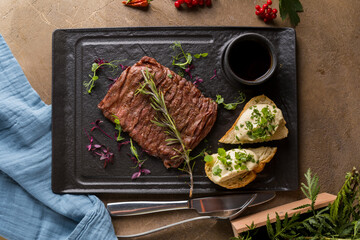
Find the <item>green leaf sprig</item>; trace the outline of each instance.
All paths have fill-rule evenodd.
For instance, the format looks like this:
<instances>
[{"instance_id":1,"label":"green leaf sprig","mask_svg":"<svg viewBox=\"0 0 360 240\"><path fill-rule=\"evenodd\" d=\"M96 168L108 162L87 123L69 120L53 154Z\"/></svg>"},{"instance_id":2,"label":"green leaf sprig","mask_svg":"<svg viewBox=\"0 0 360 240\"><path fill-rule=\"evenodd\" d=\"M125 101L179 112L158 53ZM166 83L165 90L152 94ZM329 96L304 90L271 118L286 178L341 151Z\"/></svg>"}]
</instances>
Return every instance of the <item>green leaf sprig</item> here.
<instances>
[{"instance_id":1,"label":"green leaf sprig","mask_svg":"<svg viewBox=\"0 0 360 240\"><path fill-rule=\"evenodd\" d=\"M184 159L184 168L180 169L188 173L190 178L190 186L189 197L192 197L194 181L193 183L193 175L192 171L193 169L193 165L191 165L191 160L190 155L191 149L187 149L187 148L182 139L181 135L176 126L174 120L170 114L165 103L164 96L161 90L157 89L156 85L154 81L154 75L150 73L148 69L142 71L142 73L144 80L143 84L137 89L136 94L140 93L145 95L149 95L151 103L152 108L156 110L159 114L152 122L158 126L164 128L164 132L170 137L166 139L167 145L171 145L178 144L181 146L181 149L174 148L174 150L178 152L178 154L172 158L180 158Z\"/></svg>"},{"instance_id":2,"label":"green leaf sprig","mask_svg":"<svg viewBox=\"0 0 360 240\"><path fill-rule=\"evenodd\" d=\"M239 104L241 104L245 102L246 98L245 94L243 92L239 92L239 96L235 99L235 102L231 103L226 103L225 104L224 99L220 94L216 95L216 103L220 105L221 104L223 105L225 109L230 110L235 110Z\"/></svg>"},{"instance_id":3,"label":"green leaf sprig","mask_svg":"<svg viewBox=\"0 0 360 240\"><path fill-rule=\"evenodd\" d=\"M280 15L282 19L283 20L287 18L288 15L290 20L290 21L293 26L297 26L300 21L300 16L299 18L298 12L303 12L303 7L299 0L279 0L279 5Z\"/></svg>"},{"instance_id":4,"label":"green leaf sprig","mask_svg":"<svg viewBox=\"0 0 360 240\"><path fill-rule=\"evenodd\" d=\"M102 60L99 62L95 62L93 63L91 68L92 74L89 74L90 80L88 81L84 81L83 84L86 89L86 91L89 95L92 91L92 90L95 86L95 82L99 79L99 76L97 74L98 71L101 67L106 66L110 67L111 68L113 72L119 67L117 66L119 65L115 64L123 60L115 60L110 62L106 62Z\"/></svg>"},{"instance_id":5,"label":"green leaf sprig","mask_svg":"<svg viewBox=\"0 0 360 240\"><path fill-rule=\"evenodd\" d=\"M176 42L171 46L170 46L174 51L176 53L173 57L172 65L175 66L177 66L184 70L188 67L187 66L191 64L193 58L192 57L191 53L187 52L184 51L180 42Z\"/></svg>"},{"instance_id":6,"label":"green leaf sprig","mask_svg":"<svg viewBox=\"0 0 360 240\"><path fill-rule=\"evenodd\" d=\"M115 124L115 130L119 131L118 132L117 138L116 141L119 142L125 139L125 138L121 136L122 131L122 127L121 127L119 118L115 115L113 115L114 119L114 121L113 121Z\"/></svg>"},{"instance_id":7,"label":"green leaf sprig","mask_svg":"<svg viewBox=\"0 0 360 240\"><path fill-rule=\"evenodd\" d=\"M137 165L133 168L135 168L142 165L146 160L147 159L142 160L144 159L140 159L140 157L136 148L133 144L133 142L131 138L130 139L130 150L132 154L136 159L137 161Z\"/></svg>"},{"instance_id":8,"label":"green leaf sprig","mask_svg":"<svg viewBox=\"0 0 360 240\"><path fill-rule=\"evenodd\" d=\"M192 62L193 58L193 57L198 59L202 57L204 57L203 58L208 56L208 53L204 53L194 54L192 57L192 54L188 52L185 52L180 42L175 42L174 44L169 47L172 48L174 50L175 54L175 55L171 57L173 58L172 65L180 67L182 70L186 70Z\"/></svg>"},{"instance_id":9,"label":"green leaf sprig","mask_svg":"<svg viewBox=\"0 0 360 240\"><path fill-rule=\"evenodd\" d=\"M207 57L208 55L208 53L202 53L198 54L194 54L194 57L198 59L202 57Z\"/></svg>"},{"instance_id":10,"label":"green leaf sprig","mask_svg":"<svg viewBox=\"0 0 360 240\"><path fill-rule=\"evenodd\" d=\"M337 239L360 239L360 173L354 167L351 172L347 173L345 183L338 193L335 201L326 208L315 210L315 202L320 190L318 182L319 180L317 176L312 174L310 168L305 174L306 183L302 183L301 189L304 194L311 202L311 204L306 204L298 207L295 209L310 207L310 210L305 215L296 214L289 218L286 213L284 220L281 220L276 212L276 223L271 223L268 216L266 227L268 238L272 240L291 239L320 239L324 240ZM246 233L239 234L238 240L243 239L256 239L256 233L250 230Z\"/></svg>"}]
</instances>

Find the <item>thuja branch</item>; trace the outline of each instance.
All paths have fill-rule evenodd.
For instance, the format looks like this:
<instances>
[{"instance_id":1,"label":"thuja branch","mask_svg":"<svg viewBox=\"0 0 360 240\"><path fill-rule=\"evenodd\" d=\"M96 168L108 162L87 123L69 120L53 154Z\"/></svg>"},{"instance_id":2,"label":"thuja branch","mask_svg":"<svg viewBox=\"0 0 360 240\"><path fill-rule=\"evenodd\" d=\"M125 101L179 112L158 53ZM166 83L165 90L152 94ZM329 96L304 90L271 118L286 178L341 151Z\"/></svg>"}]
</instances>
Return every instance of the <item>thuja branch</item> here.
<instances>
[{"instance_id":1,"label":"thuja branch","mask_svg":"<svg viewBox=\"0 0 360 240\"><path fill-rule=\"evenodd\" d=\"M136 94L140 93L145 95L149 95L151 103L152 108L156 110L159 114L152 122L158 126L162 127L168 136L167 140L166 138L167 145L171 145L178 144L181 146L181 149L174 148L174 150L178 152L178 154L172 158L181 158L185 161L185 166L182 170L188 173L190 177L190 186L189 197L192 198L193 188L193 177L192 168L190 163L191 159L189 154L191 150L187 148L182 139L181 135L176 126L174 120L170 114L166 106L163 93L156 86L154 80L154 76L147 70L142 70L142 74L144 79L144 83L137 89Z\"/></svg>"}]
</instances>

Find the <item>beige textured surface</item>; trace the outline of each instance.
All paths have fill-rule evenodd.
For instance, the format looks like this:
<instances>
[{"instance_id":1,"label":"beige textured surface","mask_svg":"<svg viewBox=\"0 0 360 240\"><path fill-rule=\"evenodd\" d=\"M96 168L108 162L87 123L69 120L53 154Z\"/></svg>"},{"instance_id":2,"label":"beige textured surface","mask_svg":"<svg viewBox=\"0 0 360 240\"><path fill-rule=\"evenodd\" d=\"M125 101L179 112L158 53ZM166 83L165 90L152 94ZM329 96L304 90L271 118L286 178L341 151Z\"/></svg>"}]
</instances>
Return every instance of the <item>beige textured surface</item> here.
<instances>
[{"instance_id":1,"label":"beige textured surface","mask_svg":"<svg viewBox=\"0 0 360 240\"><path fill-rule=\"evenodd\" d=\"M299 163L301 176L309 167L320 176L322 191L336 193L343 183L345 172L355 166L360 167L358 155L360 150L360 130L358 126L360 113L360 13L360 1L356 0L339 1L335 0L320 1L302 0L305 12L300 14L301 22L296 29L298 48L299 137ZM58 28L110 27L131 26L205 25L224 26L266 26L254 14L254 5L265 2L256 0L213 0L213 8L202 8L190 11L185 10L179 11L173 7L173 0L154 0L147 11L123 7L120 0L62 0L58 1L46 0L0 0L0 31L18 60L31 84L46 103L51 103L51 33ZM143 239L227 239L232 236L231 225L226 222L202 221L187 224ZM170 214L164 213L153 216L136 217L127 219L114 219L114 226L118 233L129 233L144 230L187 217L193 213L180 212ZM276 199L270 203L247 212L257 211L302 198L300 191L279 193ZM103 194L99 196L106 202L119 200L116 195ZM276 27L290 26L288 22L277 18L271 26ZM278 6L278 1L274 0L274 6Z\"/></svg>"}]
</instances>

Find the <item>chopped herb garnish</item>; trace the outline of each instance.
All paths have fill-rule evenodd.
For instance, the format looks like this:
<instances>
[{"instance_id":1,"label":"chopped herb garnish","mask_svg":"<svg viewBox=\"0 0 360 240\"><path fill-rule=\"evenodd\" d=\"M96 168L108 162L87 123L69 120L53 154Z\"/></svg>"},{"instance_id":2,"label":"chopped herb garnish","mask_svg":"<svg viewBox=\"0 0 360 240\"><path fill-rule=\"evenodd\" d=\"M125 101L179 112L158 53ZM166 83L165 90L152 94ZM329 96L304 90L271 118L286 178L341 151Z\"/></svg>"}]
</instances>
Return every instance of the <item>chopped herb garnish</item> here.
<instances>
[{"instance_id":1,"label":"chopped herb garnish","mask_svg":"<svg viewBox=\"0 0 360 240\"><path fill-rule=\"evenodd\" d=\"M275 119L275 114L274 114L276 110L273 110L273 114L270 110L268 106L262 108L260 112L256 107L256 105L254 105L253 111L251 114L251 119L253 119L256 125L255 126L249 121L245 122L246 126L247 134L250 138L255 140L259 139L264 140L268 139L273 133L275 130L277 126L273 124L273 123Z\"/></svg>"},{"instance_id":2,"label":"chopped herb garnish","mask_svg":"<svg viewBox=\"0 0 360 240\"><path fill-rule=\"evenodd\" d=\"M220 165L216 165L213 169L212 173L213 173L214 176L218 176L221 177L222 169L218 166Z\"/></svg>"},{"instance_id":3,"label":"chopped herb garnish","mask_svg":"<svg viewBox=\"0 0 360 240\"><path fill-rule=\"evenodd\" d=\"M212 162L213 161L213 157L210 155L205 155L204 160L206 162Z\"/></svg>"},{"instance_id":4,"label":"chopped herb garnish","mask_svg":"<svg viewBox=\"0 0 360 240\"><path fill-rule=\"evenodd\" d=\"M173 75L172 74L168 74L168 77L172 79L173 77Z\"/></svg>"},{"instance_id":5,"label":"chopped herb garnish","mask_svg":"<svg viewBox=\"0 0 360 240\"><path fill-rule=\"evenodd\" d=\"M239 128L236 124L235 126L235 130L239 130Z\"/></svg>"},{"instance_id":6,"label":"chopped herb garnish","mask_svg":"<svg viewBox=\"0 0 360 240\"><path fill-rule=\"evenodd\" d=\"M224 108L228 110L235 110L238 105L244 103L246 99L245 93L239 92L239 97L235 99L235 102L231 103L224 103L224 98L220 95L216 95L216 100L215 100L217 104L223 104Z\"/></svg>"},{"instance_id":7,"label":"chopped herb garnish","mask_svg":"<svg viewBox=\"0 0 360 240\"><path fill-rule=\"evenodd\" d=\"M220 156L224 156L225 158L226 154L226 150L223 148L218 148L218 155Z\"/></svg>"}]
</instances>

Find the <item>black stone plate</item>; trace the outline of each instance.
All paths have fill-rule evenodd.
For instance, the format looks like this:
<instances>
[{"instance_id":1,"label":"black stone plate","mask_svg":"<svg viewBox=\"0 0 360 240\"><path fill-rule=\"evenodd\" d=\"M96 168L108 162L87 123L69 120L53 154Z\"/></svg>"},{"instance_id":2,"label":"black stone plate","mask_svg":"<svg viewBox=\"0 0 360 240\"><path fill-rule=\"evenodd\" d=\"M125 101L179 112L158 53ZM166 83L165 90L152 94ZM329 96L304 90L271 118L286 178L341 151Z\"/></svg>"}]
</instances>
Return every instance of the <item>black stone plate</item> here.
<instances>
[{"instance_id":1,"label":"black stone plate","mask_svg":"<svg viewBox=\"0 0 360 240\"><path fill-rule=\"evenodd\" d=\"M96 86L90 95L85 93L83 82L89 80L92 62L99 57L108 60L123 60L122 65L132 65L145 55L155 58L160 63L177 72L178 68L172 66L173 50L169 47L176 41L181 43L185 51L192 53L208 53L208 57L193 60L195 68L192 72L194 79L197 75L205 81L198 86L205 96L216 99L216 94L220 94L225 98L225 102L232 102L238 95L238 91L244 92L248 100L255 96L264 94L274 101L283 112L289 131L288 138L281 140L250 146L278 146L278 151L272 160L251 184L244 188L235 190L225 190L208 180L204 172L204 163L201 158L197 160L194 169L194 196L200 196L251 191L281 191L296 190L298 186L298 161L296 43L295 31L290 28L211 27L210 27L148 27L140 28L89 29L56 30L53 35L53 73L52 96L53 108L52 121L52 142L53 146L52 173L52 190L57 193L102 193L107 192L131 195L188 195L188 175L176 169L165 169L161 160L142 153L142 158L148 158L144 166L151 170L151 174L132 181L131 176L136 170L128 155L130 152L129 145L124 145L119 153L117 149L117 145L98 131L92 133L97 141L109 147L115 155L114 163L105 168L99 158L87 151L88 138L84 132L85 128L88 132L92 127L91 123L98 119L103 121L101 126L109 133L114 134L114 125L103 116L97 105L105 95L111 82L108 77L116 78L122 72L113 73L108 69L100 70ZM278 68L272 79L262 85L255 86L231 85L224 75L222 68L222 54L224 49L231 40L241 34L250 32L259 33L268 38L276 48L278 57ZM233 124L246 102L233 111L229 111L219 106L217 121L208 136L192 153L196 154L207 146L208 152L215 153L218 147L229 149L239 146L218 144L218 141ZM215 69L218 77L212 78ZM127 140L129 135L124 134Z\"/></svg>"}]
</instances>

